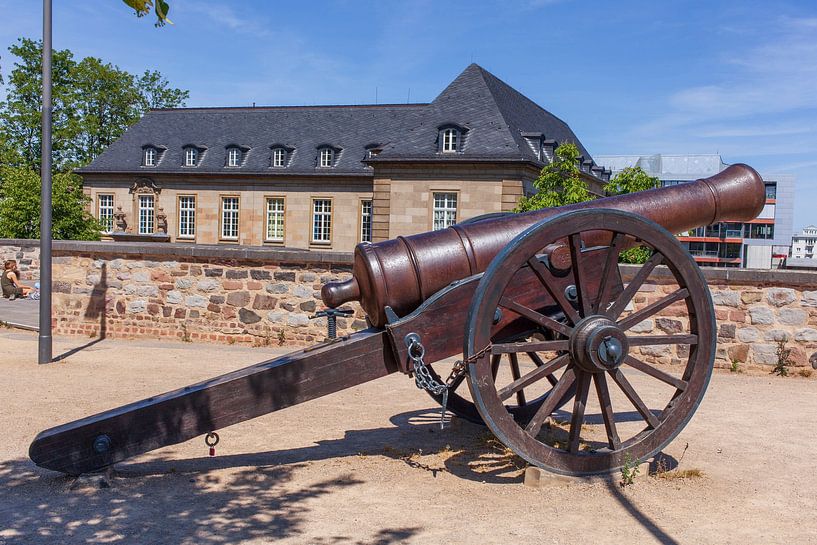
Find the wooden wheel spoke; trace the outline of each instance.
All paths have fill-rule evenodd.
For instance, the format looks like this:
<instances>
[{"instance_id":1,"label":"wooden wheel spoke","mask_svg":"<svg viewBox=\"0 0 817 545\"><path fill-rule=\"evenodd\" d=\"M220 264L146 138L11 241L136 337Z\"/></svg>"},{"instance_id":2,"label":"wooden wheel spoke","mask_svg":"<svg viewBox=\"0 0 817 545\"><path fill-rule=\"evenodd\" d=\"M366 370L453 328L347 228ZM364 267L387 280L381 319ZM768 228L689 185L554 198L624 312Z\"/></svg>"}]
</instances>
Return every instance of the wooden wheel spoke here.
<instances>
[{"instance_id":1,"label":"wooden wheel spoke","mask_svg":"<svg viewBox=\"0 0 817 545\"><path fill-rule=\"evenodd\" d=\"M546 364L540 366L526 374L518 378L497 392L500 399L504 401L524 388L536 382L545 377L552 376L552 373L567 364L569 360L569 356L565 354L555 358Z\"/></svg>"},{"instance_id":2,"label":"wooden wheel spoke","mask_svg":"<svg viewBox=\"0 0 817 545\"><path fill-rule=\"evenodd\" d=\"M575 454L579 451L581 427L583 423L591 377L590 373L584 372L578 372L578 383L570 426L568 444L568 451Z\"/></svg>"},{"instance_id":3,"label":"wooden wheel spoke","mask_svg":"<svg viewBox=\"0 0 817 545\"><path fill-rule=\"evenodd\" d=\"M665 383L673 386L682 392L687 388L688 384L685 380L679 379L644 362L630 355L625 358L624 362L630 366Z\"/></svg>"},{"instance_id":4,"label":"wooden wheel spoke","mask_svg":"<svg viewBox=\"0 0 817 545\"><path fill-rule=\"evenodd\" d=\"M491 358L491 370L494 382L495 382L498 374L499 366L501 362L501 355L497 354L493 354Z\"/></svg>"},{"instance_id":5,"label":"wooden wheel spoke","mask_svg":"<svg viewBox=\"0 0 817 545\"><path fill-rule=\"evenodd\" d=\"M560 322L522 305L511 299L503 296L499 303L500 306L512 311L519 315L524 317L539 325L567 336L571 335L572 328Z\"/></svg>"},{"instance_id":6,"label":"wooden wheel spoke","mask_svg":"<svg viewBox=\"0 0 817 545\"><path fill-rule=\"evenodd\" d=\"M636 346L667 345L683 344L690 345L695 345L698 341L698 336L693 334L687 335L654 335L632 336L628 337L628 342L631 347Z\"/></svg>"},{"instance_id":7,"label":"wooden wheel spoke","mask_svg":"<svg viewBox=\"0 0 817 545\"><path fill-rule=\"evenodd\" d=\"M682 300L689 296L689 291L685 288L680 288L674 292L651 304L635 312L618 322L619 327L625 331L644 320L652 316L675 302Z\"/></svg>"},{"instance_id":8,"label":"wooden wheel spoke","mask_svg":"<svg viewBox=\"0 0 817 545\"><path fill-rule=\"evenodd\" d=\"M571 322L572 324L576 324L580 319L579 315L575 309L560 290L554 289L549 280L553 276L537 257L532 257L527 262L554 301L557 303L565 315Z\"/></svg>"},{"instance_id":9,"label":"wooden wheel spoke","mask_svg":"<svg viewBox=\"0 0 817 545\"><path fill-rule=\"evenodd\" d=\"M530 421L524 430L534 438L538 434L546 418L555 410L561 399L573 384L576 378L573 369L569 368L564 373Z\"/></svg>"},{"instance_id":10,"label":"wooden wheel spoke","mask_svg":"<svg viewBox=\"0 0 817 545\"><path fill-rule=\"evenodd\" d=\"M608 441L609 448L613 450L618 450L621 445L620 439L617 432L614 413L612 409L612 404L606 380L604 373L597 373L593 375L596 392L599 400Z\"/></svg>"},{"instance_id":11,"label":"wooden wheel spoke","mask_svg":"<svg viewBox=\"0 0 817 545\"><path fill-rule=\"evenodd\" d=\"M569 237L569 247L571 255L571 261L575 286L577 292L579 311L581 317L585 317L589 315L591 311L590 302L587 297L587 287L585 273L582 267L581 245L582 241L579 234L571 234Z\"/></svg>"},{"instance_id":12,"label":"wooden wheel spoke","mask_svg":"<svg viewBox=\"0 0 817 545\"><path fill-rule=\"evenodd\" d=\"M493 344L491 348L491 354L498 354L509 353L513 354L521 352L529 353L539 351L559 351L568 350L570 341L566 340L541 341L525 342L501 343Z\"/></svg>"},{"instance_id":13,"label":"wooden wheel spoke","mask_svg":"<svg viewBox=\"0 0 817 545\"><path fill-rule=\"evenodd\" d=\"M539 356L539 355L534 352L528 352L527 354L529 357L537 367L541 367L545 365L545 363ZM552 373L545 376L550 383L553 387L558 381Z\"/></svg>"},{"instance_id":14,"label":"wooden wheel spoke","mask_svg":"<svg viewBox=\"0 0 817 545\"><path fill-rule=\"evenodd\" d=\"M521 375L519 366L518 357L516 353L509 353L510 362L510 366L512 377L515 381L519 379ZM522 406L526 405L526 400L524 391L525 390L521 389L516 392L517 402L517 406Z\"/></svg>"},{"instance_id":15,"label":"wooden wheel spoke","mask_svg":"<svg viewBox=\"0 0 817 545\"><path fill-rule=\"evenodd\" d=\"M613 320L617 319L638 290L644 283L656 266L658 266L663 260L663 256L659 253L654 253L652 257L641 267L632 280L622 292L610 308L606 310L606 314Z\"/></svg>"},{"instance_id":16,"label":"wooden wheel spoke","mask_svg":"<svg viewBox=\"0 0 817 545\"><path fill-rule=\"evenodd\" d=\"M650 410L643 401L623 374L619 368L608 372L613 379L643 418L652 428L656 428L659 424L659 420Z\"/></svg>"},{"instance_id":17,"label":"wooden wheel spoke","mask_svg":"<svg viewBox=\"0 0 817 545\"><path fill-rule=\"evenodd\" d=\"M612 283L611 279L614 268L618 266L618 259L625 236L621 233L615 233L609 247L602 274L601 281L597 298L593 306L593 314L598 313L600 308L605 308L609 303L608 298Z\"/></svg>"}]
</instances>

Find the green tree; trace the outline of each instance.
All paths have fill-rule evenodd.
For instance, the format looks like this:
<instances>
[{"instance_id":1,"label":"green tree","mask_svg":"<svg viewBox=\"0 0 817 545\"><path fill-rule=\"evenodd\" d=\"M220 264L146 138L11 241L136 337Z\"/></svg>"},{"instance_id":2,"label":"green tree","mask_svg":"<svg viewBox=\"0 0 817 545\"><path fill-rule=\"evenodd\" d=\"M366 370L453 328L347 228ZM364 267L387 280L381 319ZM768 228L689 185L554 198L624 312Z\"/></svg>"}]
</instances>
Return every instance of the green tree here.
<instances>
[{"instance_id":1,"label":"green tree","mask_svg":"<svg viewBox=\"0 0 817 545\"><path fill-rule=\"evenodd\" d=\"M605 190L608 194L615 195L625 194L657 188L660 184L658 178L650 176L639 166L633 167L626 167L613 178L605 185Z\"/></svg>"},{"instance_id":2,"label":"green tree","mask_svg":"<svg viewBox=\"0 0 817 545\"><path fill-rule=\"evenodd\" d=\"M14 164L28 165L35 168L39 167L41 151L41 107L42 67L41 63L42 51L41 43L23 37L16 44L9 47L9 51L19 59L9 74L6 89L6 99L0 103L0 131L7 147L11 152L11 157L5 159ZM67 50L55 50L52 58L53 104L52 127L55 163L62 162L65 151L62 145L72 138L71 113L75 93L71 80L71 72L75 64L72 53Z\"/></svg>"},{"instance_id":3,"label":"green tree","mask_svg":"<svg viewBox=\"0 0 817 545\"><path fill-rule=\"evenodd\" d=\"M605 189L608 194L616 195L632 193L657 188L660 184L658 178L650 176L639 166L625 168L606 184ZM652 250L646 246L640 245L622 251L619 257L619 261L624 263L641 264L646 262L652 256Z\"/></svg>"},{"instance_id":4,"label":"green tree","mask_svg":"<svg viewBox=\"0 0 817 545\"><path fill-rule=\"evenodd\" d=\"M584 202L594 198L588 189L587 183L582 176L578 163L580 153L577 146L572 143L564 143L556 148L554 161L542 169L539 176L533 183L538 192L528 197L523 197L516 208L516 212L521 212Z\"/></svg>"},{"instance_id":5,"label":"green tree","mask_svg":"<svg viewBox=\"0 0 817 545\"><path fill-rule=\"evenodd\" d=\"M34 239L39 238L40 220L40 198L41 182L39 174L31 169L19 166L2 166L0 170L0 238L13 238ZM58 173L53 176L52 209L53 224L52 235L54 239L89 240L98 240L100 236L101 226L90 214L87 209L90 199L83 193L81 179L78 175L68 173Z\"/></svg>"},{"instance_id":6,"label":"green tree","mask_svg":"<svg viewBox=\"0 0 817 545\"><path fill-rule=\"evenodd\" d=\"M182 106L190 94L186 91L172 88L159 72L147 71L141 76L137 77L97 58L89 57L76 62L69 50L54 52L53 96L54 100L53 133L54 165L57 170L65 170L86 164L92 160L151 108ZM0 103L0 129L13 153L8 163L20 165L39 170L41 138L40 104L42 43L23 38L8 50L18 58L8 78L7 99Z\"/></svg>"},{"instance_id":7,"label":"green tree","mask_svg":"<svg viewBox=\"0 0 817 545\"><path fill-rule=\"evenodd\" d=\"M155 4L153 0L123 0L124 3L135 10L137 17L142 17L149 14L152 8L157 18L155 26L159 27L163 26L167 23L174 24L167 17L169 10L169 4L163 0L155 0Z\"/></svg>"}]
</instances>

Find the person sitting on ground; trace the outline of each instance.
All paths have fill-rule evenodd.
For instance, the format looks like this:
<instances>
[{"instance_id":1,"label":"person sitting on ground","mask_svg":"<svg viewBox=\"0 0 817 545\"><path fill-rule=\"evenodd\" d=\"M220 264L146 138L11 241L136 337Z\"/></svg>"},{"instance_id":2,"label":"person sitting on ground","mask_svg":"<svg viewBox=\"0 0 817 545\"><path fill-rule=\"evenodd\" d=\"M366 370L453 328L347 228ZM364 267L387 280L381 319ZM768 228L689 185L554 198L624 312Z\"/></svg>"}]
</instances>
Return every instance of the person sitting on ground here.
<instances>
[{"instance_id":1,"label":"person sitting on ground","mask_svg":"<svg viewBox=\"0 0 817 545\"><path fill-rule=\"evenodd\" d=\"M26 298L33 288L23 285L20 280L20 274L17 268L17 264L16 260L7 260L4 264L2 275L0 278L0 285L2 288L3 297L13 300L21 296Z\"/></svg>"}]
</instances>

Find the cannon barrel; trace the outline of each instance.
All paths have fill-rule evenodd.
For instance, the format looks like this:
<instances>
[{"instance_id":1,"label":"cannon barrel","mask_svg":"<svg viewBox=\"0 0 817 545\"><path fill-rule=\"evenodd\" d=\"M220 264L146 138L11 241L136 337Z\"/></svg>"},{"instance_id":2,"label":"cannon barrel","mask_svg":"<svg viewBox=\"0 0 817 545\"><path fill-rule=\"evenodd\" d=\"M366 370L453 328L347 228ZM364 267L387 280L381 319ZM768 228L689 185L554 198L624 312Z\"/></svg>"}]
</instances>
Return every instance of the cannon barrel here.
<instances>
[{"instance_id":1,"label":"cannon barrel","mask_svg":"<svg viewBox=\"0 0 817 545\"><path fill-rule=\"evenodd\" d=\"M722 221L747 221L759 216L765 202L765 188L762 178L755 170L745 164L736 164L713 176L692 182L630 194L597 199L592 201L562 207L545 209L450 227L446 229L397 238L374 244L360 244L354 250L353 278L345 282L329 283L322 287L322 300L331 309L350 301L359 301L373 326L381 327L386 324L385 307L389 306L400 316L408 314L429 297L452 282L485 271L493 258L520 232L546 218L576 210L602 208L626 211L648 218L674 233ZM584 239L588 245L600 242Z\"/></svg>"}]
</instances>

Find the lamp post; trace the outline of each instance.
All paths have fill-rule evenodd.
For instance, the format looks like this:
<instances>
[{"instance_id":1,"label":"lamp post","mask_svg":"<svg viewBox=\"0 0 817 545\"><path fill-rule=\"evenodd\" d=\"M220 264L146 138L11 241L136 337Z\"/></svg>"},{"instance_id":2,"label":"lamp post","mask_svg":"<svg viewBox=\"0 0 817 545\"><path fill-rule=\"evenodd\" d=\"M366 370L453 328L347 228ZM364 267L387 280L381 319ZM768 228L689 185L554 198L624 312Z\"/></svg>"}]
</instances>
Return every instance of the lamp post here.
<instances>
[{"instance_id":1,"label":"lamp post","mask_svg":"<svg viewBox=\"0 0 817 545\"><path fill-rule=\"evenodd\" d=\"M52 362L52 311L51 307L52 297L52 134L52 0L43 0L42 98L41 182L40 247L40 287L38 357L39 365Z\"/></svg>"}]
</instances>

